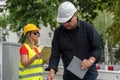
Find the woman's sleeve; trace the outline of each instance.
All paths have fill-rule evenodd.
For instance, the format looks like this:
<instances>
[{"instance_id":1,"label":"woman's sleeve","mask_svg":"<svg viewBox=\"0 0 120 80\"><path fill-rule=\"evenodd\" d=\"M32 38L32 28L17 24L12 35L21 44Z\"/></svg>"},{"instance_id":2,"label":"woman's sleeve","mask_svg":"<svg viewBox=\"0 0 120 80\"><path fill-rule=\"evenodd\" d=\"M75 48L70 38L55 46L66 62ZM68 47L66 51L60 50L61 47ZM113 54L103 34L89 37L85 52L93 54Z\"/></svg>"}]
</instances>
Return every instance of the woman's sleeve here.
<instances>
[{"instance_id":1,"label":"woman's sleeve","mask_svg":"<svg viewBox=\"0 0 120 80\"><path fill-rule=\"evenodd\" d=\"M20 55L24 54L28 54L28 51L26 47L24 46L26 45L22 45L20 48Z\"/></svg>"}]
</instances>

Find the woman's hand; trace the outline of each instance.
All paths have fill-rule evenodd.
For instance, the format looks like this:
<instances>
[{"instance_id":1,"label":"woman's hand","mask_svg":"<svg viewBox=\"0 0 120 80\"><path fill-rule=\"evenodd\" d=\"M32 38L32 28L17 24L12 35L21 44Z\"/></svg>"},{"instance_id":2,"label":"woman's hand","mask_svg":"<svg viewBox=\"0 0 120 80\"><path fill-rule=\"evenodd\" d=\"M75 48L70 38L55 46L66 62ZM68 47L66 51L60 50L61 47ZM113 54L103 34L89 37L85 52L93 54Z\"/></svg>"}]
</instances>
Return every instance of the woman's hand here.
<instances>
[{"instance_id":1,"label":"woman's hand","mask_svg":"<svg viewBox=\"0 0 120 80\"><path fill-rule=\"evenodd\" d=\"M39 53L35 55L36 59L39 59L42 54L43 53Z\"/></svg>"}]
</instances>

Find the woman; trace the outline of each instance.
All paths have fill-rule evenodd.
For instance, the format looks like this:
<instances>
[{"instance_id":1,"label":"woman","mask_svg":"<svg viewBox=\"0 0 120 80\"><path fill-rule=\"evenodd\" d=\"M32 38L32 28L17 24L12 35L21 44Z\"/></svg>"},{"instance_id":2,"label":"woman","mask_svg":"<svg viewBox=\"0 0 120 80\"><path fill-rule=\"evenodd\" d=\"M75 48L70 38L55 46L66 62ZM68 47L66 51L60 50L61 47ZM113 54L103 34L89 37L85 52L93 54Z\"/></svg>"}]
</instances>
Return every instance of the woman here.
<instances>
[{"instance_id":1,"label":"woman","mask_svg":"<svg viewBox=\"0 0 120 80\"><path fill-rule=\"evenodd\" d=\"M25 25L24 30L24 35L26 38L25 42L21 45L20 50L20 56L19 71L19 80L42 80L42 76L43 68L42 70L43 60L39 58L41 55L40 51L41 52L40 46L39 48L38 43L38 39L40 35L39 31L40 29L35 25L30 23L30 24Z\"/></svg>"}]
</instances>

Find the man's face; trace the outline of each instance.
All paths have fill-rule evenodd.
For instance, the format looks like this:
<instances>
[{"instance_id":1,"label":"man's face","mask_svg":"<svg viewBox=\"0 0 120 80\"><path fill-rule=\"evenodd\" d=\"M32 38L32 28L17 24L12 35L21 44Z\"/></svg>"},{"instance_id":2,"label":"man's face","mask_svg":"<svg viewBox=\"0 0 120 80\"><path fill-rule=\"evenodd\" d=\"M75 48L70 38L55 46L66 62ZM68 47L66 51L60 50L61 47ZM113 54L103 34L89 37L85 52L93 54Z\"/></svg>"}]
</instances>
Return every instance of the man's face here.
<instances>
[{"instance_id":1,"label":"man's face","mask_svg":"<svg viewBox=\"0 0 120 80\"><path fill-rule=\"evenodd\" d=\"M74 14L71 19L64 23L61 24L68 30L72 30L76 27L77 23L77 14Z\"/></svg>"}]
</instances>

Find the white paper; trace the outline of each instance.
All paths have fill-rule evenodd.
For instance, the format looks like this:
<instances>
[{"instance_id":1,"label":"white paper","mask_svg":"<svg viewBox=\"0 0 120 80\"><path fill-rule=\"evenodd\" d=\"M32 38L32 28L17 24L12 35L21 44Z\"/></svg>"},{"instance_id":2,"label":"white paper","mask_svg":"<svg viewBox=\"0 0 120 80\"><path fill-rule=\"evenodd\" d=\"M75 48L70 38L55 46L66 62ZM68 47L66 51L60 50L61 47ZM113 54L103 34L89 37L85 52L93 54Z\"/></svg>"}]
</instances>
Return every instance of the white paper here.
<instances>
[{"instance_id":1,"label":"white paper","mask_svg":"<svg viewBox=\"0 0 120 80\"><path fill-rule=\"evenodd\" d=\"M68 64L67 70L68 70L74 74L81 79L83 79L85 75L88 70L88 68L84 70L81 70L81 63L82 61L78 58L75 56L73 56L73 58L69 65Z\"/></svg>"}]
</instances>

